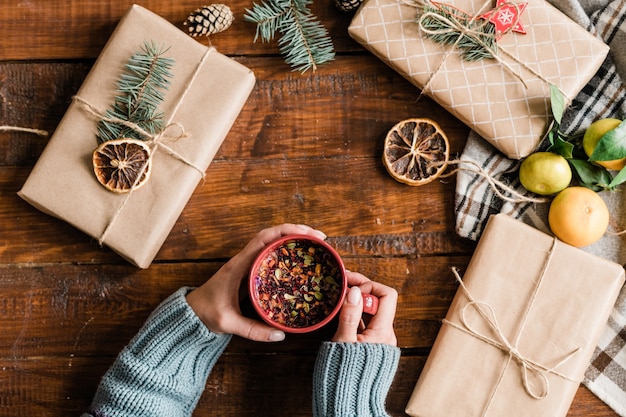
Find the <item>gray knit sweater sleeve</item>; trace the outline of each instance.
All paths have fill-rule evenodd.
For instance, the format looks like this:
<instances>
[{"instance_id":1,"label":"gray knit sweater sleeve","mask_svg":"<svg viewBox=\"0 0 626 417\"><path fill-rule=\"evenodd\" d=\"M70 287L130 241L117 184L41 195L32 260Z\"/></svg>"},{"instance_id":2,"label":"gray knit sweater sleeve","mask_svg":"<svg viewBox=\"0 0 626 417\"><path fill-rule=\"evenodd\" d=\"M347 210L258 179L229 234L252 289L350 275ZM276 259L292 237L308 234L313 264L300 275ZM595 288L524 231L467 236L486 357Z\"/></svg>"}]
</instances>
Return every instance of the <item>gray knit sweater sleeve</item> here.
<instances>
[{"instance_id":1,"label":"gray knit sweater sleeve","mask_svg":"<svg viewBox=\"0 0 626 417\"><path fill-rule=\"evenodd\" d=\"M231 339L231 335L214 333L207 329L187 303L185 297L190 288L181 288L157 307L137 334L122 351L102 379L90 408L90 414L85 413L82 417L190 417L205 387L208 375ZM350 344L327 342L322 345L315 365L313 402L314 416L319 417L341 416L378 417L387 416L384 407L385 398L395 374L401 350L390 345L376 344Z\"/></svg>"},{"instance_id":2,"label":"gray knit sweater sleeve","mask_svg":"<svg viewBox=\"0 0 626 417\"><path fill-rule=\"evenodd\" d=\"M185 296L191 289L181 288L158 306L138 333L123 350L101 381L91 406L91 413L82 416L111 417L139 416L164 417L187 417L191 415L205 387L208 375L231 339L232 335L216 334L208 330L186 302Z\"/></svg>"},{"instance_id":3,"label":"gray knit sweater sleeve","mask_svg":"<svg viewBox=\"0 0 626 417\"><path fill-rule=\"evenodd\" d=\"M388 392L396 372L400 356L400 349L391 345L364 343L345 343L325 342L321 346L314 369L313 388L313 416L318 417L332 417L336 416L347 417L386 417L385 402Z\"/></svg>"}]
</instances>

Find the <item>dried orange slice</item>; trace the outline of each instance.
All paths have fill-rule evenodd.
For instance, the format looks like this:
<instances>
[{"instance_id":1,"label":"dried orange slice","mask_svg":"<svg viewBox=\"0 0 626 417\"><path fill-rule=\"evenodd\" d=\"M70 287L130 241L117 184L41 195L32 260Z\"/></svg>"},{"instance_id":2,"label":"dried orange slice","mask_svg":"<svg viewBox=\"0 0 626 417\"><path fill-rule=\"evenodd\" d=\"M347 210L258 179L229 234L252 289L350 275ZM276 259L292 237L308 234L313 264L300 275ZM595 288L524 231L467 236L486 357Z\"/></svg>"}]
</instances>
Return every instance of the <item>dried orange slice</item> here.
<instances>
[{"instance_id":1,"label":"dried orange slice","mask_svg":"<svg viewBox=\"0 0 626 417\"><path fill-rule=\"evenodd\" d=\"M449 142L445 134L438 124L429 118L412 118L398 122L388 133L384 141L383 162L390 175L399 182L414 186L426 184L439 177L446 168L449 157Z\"/></svg>"},{"instance_id":2,"label":"dried orange slice","mask_svg":"<svg viewBox=\"0 0 626 417\"><path fill-rule=\"evenodd\" d=\"M95 175L100 183L109 190L118 193L124 193L129 192L132 188L136 189L145 184L149 177L150 173L150 149L144 141L133 139L124 138L103 142L93 153L93 163ZM141 178L137 180L140 174Z\"/></svg>"}]
</instances>

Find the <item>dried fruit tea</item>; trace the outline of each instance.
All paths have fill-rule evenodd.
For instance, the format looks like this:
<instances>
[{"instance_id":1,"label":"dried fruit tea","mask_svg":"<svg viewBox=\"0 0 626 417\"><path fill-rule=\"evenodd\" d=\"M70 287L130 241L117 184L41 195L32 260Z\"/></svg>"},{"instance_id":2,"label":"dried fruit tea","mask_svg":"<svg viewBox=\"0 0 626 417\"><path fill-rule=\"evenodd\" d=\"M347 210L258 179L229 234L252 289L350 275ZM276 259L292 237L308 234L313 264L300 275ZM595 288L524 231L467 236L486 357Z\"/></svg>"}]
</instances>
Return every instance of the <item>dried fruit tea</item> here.
<instances>
[{"instance_id":1,"label":"dried fruit tea","mask_svg":"<svg viewBox=\"0 0 626 417\"><path fill-rule=\"evenodd\" d=\"M338 303L343 288L341 270L337 262L329 252L322 246L313 242L302 240L294 240L286 242L273 251L262 261L255 279L255 284L259 306L269 319L289 327L299 328L312 326L320 322L330 314Z\"/></svg>"}]
</instances>

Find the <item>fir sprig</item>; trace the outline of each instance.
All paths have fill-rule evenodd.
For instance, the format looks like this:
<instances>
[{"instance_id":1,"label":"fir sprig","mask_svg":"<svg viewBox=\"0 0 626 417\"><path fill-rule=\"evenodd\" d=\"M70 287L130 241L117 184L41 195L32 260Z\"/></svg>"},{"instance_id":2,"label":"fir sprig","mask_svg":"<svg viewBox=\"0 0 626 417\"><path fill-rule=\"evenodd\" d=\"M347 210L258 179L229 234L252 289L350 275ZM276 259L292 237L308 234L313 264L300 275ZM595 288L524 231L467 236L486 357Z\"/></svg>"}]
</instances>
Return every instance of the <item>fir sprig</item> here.
<instances>
[{"instance_id":1,"label":"fir sprig","mask_svg":"<svg viewBox=\"0 0 626 417\"><path fill-rule=\"evenodd\" d=\"M118 94L111 108L106 111L104 118L98 125L98 139L101 143L110 140L122 138L131 138L145 140L146 138L132 128L120 123L105 119L121 119L132 123L152 134L164 129L163 113L157 109L164 99L164 94L169 88L172 75L170 71L174 64L174 60L163 56L169 48L165 48L156 45L152 42L146 42L139 52L135 53L125 65L125 71L121 76L117 86Z\"/></svg>"},{"instance_id":2,"label":"fir sprig","mask_svg":"<svg viewBox=\"0 0 626 417\"><path fill-rule=\"evenodd\" d=\"M488 58L493 58L493 53L497 52L497 46L494 25L475 18L468 14L454 7L443 4L436 6L426 5L420 18L420 25L427 31L426 37L436 42L446 45L456 45L462 58L467 61L477 61ZM465 34L450 24L451 21L468 29L471 35ZM442 19L435 17L440 15Z\"/></svg>"},{"instance_id":3,"label":"fir sprig","mask_svg":"<svg viewBox=\"0 0 626 417\"><path fill-rule=\"evenodd\" d=\"M282 35L278 43L285 62L297 70L305 72L310 69L315 71L318 65L333 60L335 55L333 43L326 29L311 12L308 6L313 2L310 0L269 0L260 4L254 3L252 10L246 9L245 20L257 23L257 29L254 42L260 37L263 42L270 42L278 31Z\"/></svg>"}]
</instances>

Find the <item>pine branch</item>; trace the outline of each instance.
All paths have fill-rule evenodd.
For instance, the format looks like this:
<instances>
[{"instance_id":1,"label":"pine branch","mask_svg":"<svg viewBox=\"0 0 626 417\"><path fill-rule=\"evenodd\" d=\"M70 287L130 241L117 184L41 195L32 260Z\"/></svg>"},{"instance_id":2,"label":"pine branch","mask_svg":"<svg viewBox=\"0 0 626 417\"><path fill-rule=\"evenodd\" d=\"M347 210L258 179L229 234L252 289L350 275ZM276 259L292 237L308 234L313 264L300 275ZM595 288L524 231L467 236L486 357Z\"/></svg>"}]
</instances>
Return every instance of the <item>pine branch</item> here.
<instances>
[{"instance_id":1,"label":"pine branch","mask_svg":"<svg viewBox=\"0 0 626 417\"><path fill-rule=\"evenodd\" d=\"M468 61L476 61L488 58L493 58L491 51L497 52L497 44L495 38L495 27L491 24L486 24L479 19L473 19L472 16L456 8L441 3L439 7L427 6L424 9L424 13L430 13L442 16L445 20L441 20L433 17L424 17L421 21L421 25L433 33L425 35L433 41L447 45L456 45L462 58ZM457 21L472 32L473 36L464 34L447 24L446 21ZM489 49L485 48L486 45Z\"/></svg>"},{"instance_id":2,"label":"pine branch","mask_svg":"<svg viewBox=\"0 0 626 417\"><path fill-rule=\"evenodd\" d=\"M276 33L284 20L289 20L284 17L290 10L290 0L275 0L269 3L262 3L261 5L253 4L253 10L246 9L247 14L244 16L244 20L257 23L257 27L254 41L255 43L260 36L262 42L269 42L273 40Z\"/></svg>"},{"instance_id":3,"label":"pine branch","mask_svg":"<svg viewBox=\"0 0 626 417\"><path fill-rule=\"evenodd\" d=\"M282 36L278 42L280 51L286 62L296 70L305 72L311 68L314 72L320 64L333 60L335 55L333 43L329 36L327 31L307 7L313 1L309 0L269 0L258 5L254 3L252 10L246 9L245 20L257 23L257 29L254 42L260 37L263 42L268 42L274 39L276 32L280 32Z\"/></svg>"},{"instance_id":4,"label":"pine branch","mask_svg":"<svg viewBox=\"0 0 626 417\"><path fill-rule=\"evenodd\" d=\"M164 128L163 113L157 110L164 99L164 94L169 88L171 76L170 70L174 64L174 60L161 56L168 50L159 47L152 43L146 42L140 51L134 54L125 65L126 72L121 75L117 88L119 93L110 109L106 111L105 118L112 118L125 120L135 124L149 133L156 133ZM138 132L122 124L105 120L101 120L98 126L98 140L102 142L122 138L131 138L145 140Z\"/></svg>"}]
</instances>

